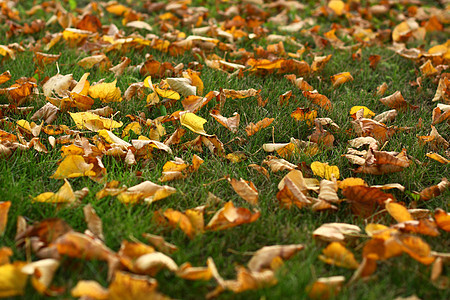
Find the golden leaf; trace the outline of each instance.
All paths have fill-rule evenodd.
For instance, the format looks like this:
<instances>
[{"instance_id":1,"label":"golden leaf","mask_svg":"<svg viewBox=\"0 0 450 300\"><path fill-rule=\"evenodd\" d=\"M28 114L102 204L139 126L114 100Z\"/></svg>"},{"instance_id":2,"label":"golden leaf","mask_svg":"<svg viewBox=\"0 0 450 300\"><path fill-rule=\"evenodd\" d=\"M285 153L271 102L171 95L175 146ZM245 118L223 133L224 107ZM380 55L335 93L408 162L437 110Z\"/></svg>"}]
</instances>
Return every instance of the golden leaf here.
<instances>
[{"instance_id":1,"label":"golden leaf","mask_svg":"<svg viewBox=\"0 0 450 300\"><path fill-rule=\"evenodd\" d=\"M343 1L339 0L331 0L328 4L328 6L335 14L339 16L343 14L345 9L345 4Z\"/></svg>"},{"instance_id":2,"label":"golden leaf","mask_svg":"<svg viewBox=\"0 0 450 300\"><path fill-rule=\"evenodd\" d=\"M98 131L104 129L110 130L112 129L121 127L124 124L121 122L117 122L111 119L104 118L96 114L88 112L71 113L69 112L70 115L76 124L78 129L86 129L94 131Z\"/></svg>"},{"instance_id":3,"label":"golden leaf","mask_svg":"<svg viewBox=\"0 0 450 300\"><path fill-rule=\"evenodd\" d=\"M85 297L87 298L99 300L107 300L109 296L109 291L100 285L98 282L90 280L80 280L77 284L71 291L71 296L75 298Z\"/></svg>"},{"instance_id":4,"label":"golden leaf","mask_svg":"<svg viewBox=\"0 0 450 300\"><path fill-rule=\"evenodd\" d=\"M67 155L62 161L55 172L50 178L57 179L61 179L77 177L86 176L94 176L97 174L93 170L94 164L86 162L82 155Z\"/></svg>"},{"instance_id":5,"label":"golden leaf","mask_svg":"<svg viewBox=\"0 0 450 300\"><path fill-rule=\"evenodd\" d=\"M409 221L414 219L408 211L403 205L396 203L392 202L388 202L385 206L390 215L398 222L404 222Z\"/></svg>"},{"instance_id":6,"label":"golden leaf","mask_svg":"<svg viewBox=\"0 0 450 300\"><path fill-rule=\"evenodd\" d=\"M357 269L359 266L359 264L354 257L353 253L348 250L338 242L332 242L322 251L323 255L319 255L319 259L326 263L350 269Z\"/></svg>"},{"instance_id":7,"label":"golden leaf","mask_svg":"<svg viewBox=\"0 0 450 300\"><path fill-rule=\"evenodd\" d=\"M11 297L16 296L23 295L24 291L27 281L28 275L24 274L21 270L26 263L22 262L16 262L12 264L5 264L0 266L0 297Z\"/></svg>"},{"instance_id":8,"label":"golden leaf","mask_svg":"<svg viewBox=\"0 0 450 300\"><path fill-rule=\"evenodd\" d=\"M101 101L106 103L111 102L119 102L123 100L121 96L121 92L120 88L116 87L117 78L113 82L109 83L103 83L97 84L93 86L90 86L89 91L89 95L93 98L99 98Z\"/></svg>"},{"instance_id":9,"label":"golden leaf","mask_svg":"<svg viewBox=\"0 0 450 300\"><path fill-rule=\"evenodd\" d=\"M434 217L438 226L443 230L449 232L450 230L450 214L439 208L435 210Z\"/></svg>"},{"instance_id":10,"label":"golden leaf","mask_svg":"<svg viewBox=\"0 0 450 300\"><path fill-rule=\"evenodd\" d=\"M366 118L370 118L376 115L375 113L366 107L364 106L353 106L350 110L349 115L357 114L355 113L362 109L364 110L363 117Z\"/></svg>"},{"instance_id":11,"label":"golden leaf","mask_svg":"<svg viewBox=\"0 0 450 300\"><path fill-rule=\"evenodd\" d=\"M332 180L332 178L338 179L340 175L339 170L337 166L331 166L327 164L329 163L323 163L316 161L311 164L311 168L314 174L315 175L324 178L328 180Z\"/></svg>"},{"instance_id":12,"label":"golden leaf","mask_svg":"<svg viewBox=\"0 0 450 300\"><path fill-rule=\"evenodd\" d=\"M72 203L76 201L76 196L71 186L68 181L64 179L65 183L64 184L59 190L56 194L52 192L49 192L43 193L33 198L33 201L37 202L50 203Z\"/></svg>"},{"instance_id":13,"label":"golden leaf","mask_svg":"<svg viewBox=\"0 0 450 300\"><path fill-rule=\"evenodd\" d=\"M211 270L209 266L205 267L192 267L192 265L188 262L187 262L180 266L176 273L177 276L186 280L199 280L208 281L212 278L212 274Z\"/></svg>"},{"instance_id":14,"label":"golden leaf","mask_svg":"<svg viewBox=\"0 0 450 300\"><path fill-rule=\"evenodd\" d=\"M349 72L343 72L334 75L330 77L330 79L333 85L333 88L336 88L345 83L349 81L353 81L353 78Z\"/></svg>"},{"instance_id":15,"label":"golden leaf","mask_svg":"<svg viewBox=\"0 0 450 300\"><path fill-rule=\"evenodd\" d=\"M180 123L192 131L198 134L205 136L211 136L206 133L202 125L208 121L198 116L193 113L188 112L180 115Z\"/></svg>"},{"instance_id":16,"label":"golden leaf","mask_svg":"<svg viewBox=\"0 0 450 300\"><path fill-rule=\"evenodd\" d=\"M332 298L337 296L341 289L345 281L345 276L333 276L331 277L322 277L317 279L314 283L310 285L306 288L309 298L316 300L324 300Z\"/></svg>"},{"instance_id":17,"label":"golden leaf","mask_svg":"<svg viewBox=\"0 0 450 300\"><path fill-rule=\"evenodd\" d=\"M162 186L156 184L150 181L146 181L139 184L129 188L125 191L121 193L116 198L123 203L128 204L135 204L143 201L150 204L151 203L165 198L175 193L176 193L176 189L172 187L166 185Z\"/></svg>"}]
</instances>

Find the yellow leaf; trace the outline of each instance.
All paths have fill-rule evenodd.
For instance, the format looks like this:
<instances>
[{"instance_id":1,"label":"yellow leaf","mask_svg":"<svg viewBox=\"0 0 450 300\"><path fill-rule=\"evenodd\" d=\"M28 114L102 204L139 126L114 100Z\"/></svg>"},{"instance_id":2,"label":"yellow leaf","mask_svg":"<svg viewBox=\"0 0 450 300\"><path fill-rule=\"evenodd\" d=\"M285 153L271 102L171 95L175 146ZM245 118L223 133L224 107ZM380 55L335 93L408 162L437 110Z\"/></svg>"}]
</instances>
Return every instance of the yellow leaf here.
<instances>
[{"instance_id":1,"label":"yellow leaf","mask_svg":"<svg viewBox=\"0 0 450 300\"><path fill-rule=\"evenodd\" d=\"M181 115L180 118L181 125L185 126L186 127L192 131L198 134L206 136L211 136L206 133L202 125L208 121L198 116L193 113L188 112Z\"/></svg>"},{"instance_id":2,"label":"yellow leaf","mask_svg":"<svg viewBox=\"0 0 450 300\"><path fill-rule=\"evenodd\" d=\"M347 187L352 186L356 186L361 185L368 186L362 178L357 178L349 177L351 178L347 178L341 181L338 181L338 187L343 190Z\"/></svg>"},{"instance_id":3,"label":"yellow leaf","mask_svg":"<svg viewBox=\"0 0 450 300\"><path fill-rule=\"evenodd\" d=\"M334 178L338 179L340 175L339 170L337 166L331 166L327 164L329 163L323 163L316 161L311 164L311 168L314 174L320 177L324 178L331 181L334 175Z\"/></svg>"},{"instance_id":4,"label":"yellow leaf","mask_svg":"<svg viewBox=\"0 0 450 300\"><path fill-rule=\"evenodd\" d=\"M343 1L339 0L333 0L328 3L328 7L332 10L333 10L334 13L339 16L343 14L345 7L345 5Z\"/></svg>"},{"instance_id":5,"label":"yellow leaf","mask_svg":"<svg viewBox=\"0 0 450 300\"><path fill-rule=\"evenodd\" d=\"M370 118L376 115L375 113L366 107L364 106L353 106L350 110L350 115L356 114L359 110L363 109L364 110L363 117L366 118Z\"/></svg>"},{"instance_id":6,"label":"yellow leaf","mask_svg":"<svg viewBox=\"0 0 450 300\"><path fill-rule=\"evenodd\" d=\"M180 95L175 91L171 90L165 90L160 88L156 86L155 89L155 90L159 96L163 97L161 98L166 98L175 100L179 100L180 99Z\"/></svg>"},{"instance_id":7,"label":"yellow leaf","mask_svg":"<svg viewBox=\"0 0 450 300\"><path fill-rule=\"evenodd\" d=\"M98 131L104 129L110 130L112 129L121 127L124 124L121 122L117 122L111 119L105 118L100 116L93 113L87 112L72 113L68 112L76 124L78 129L86 129L94 131Z\"/></svg>"},{"instance_id":8,"label":"yellow leaf","mask_svg":"<svg viewBox=\"0 0 450 300\"><path fill-rule=\"evenodd\" d=\"M386 209L393 218L398 222L402 222L414 220L412 216L404 206L400 204L392 202L390 202L385 204Z\"/></svg>"},{"instance_id":9,"label":"yellow leaf","mask_svg":"<svg viewBox=\"0 0 450 300\"><path fill-rule=\"evenodd\" d=\"M90 164L86 163L83 157L79 155L67 155L60 164L54 174L49 178L57 179L61 179L77 177L86 176L94 176L97 174L92 170L94 166L91 162Z\"/></svg>"},{"instance_id":10,"label":"yellow leaf","mask_svg":"<svg viewBox=\"0 0 450 300\"><path fill-rule=\"evenodd\" d=\"M116 87L117 78L113 82L109 83L103 83L97 84L93 86L90 86L89 91L89 95L93 98L98 98L103 102L119 102L123 100L121 96L121 92L120 88Z\"/></svg>"},{"instance_id":11,"label":"yellow leaf","mask_svg":"<svg viewBox=\"0 0 450 300\"><path fill-rule=\"evenodd\" d=\"M67 180L65 179L65 183L64 184L59 190L56 194L52 192L49 192L43 193L33 198L33 201L37 202L50 203L73 203L76 199L75 193L74 192L71 186Z\"/></svg>"},{"instance_id":12,"label":"yellow leaf","mask_svg":"<svg viewBox=\"0 0 450 300\"><path fill-rule=\"evenodd\" d=\"M28 275L22 273L21 268L26 264L23 262L15 262L17 263L1 265L0 268L0 297L10 297L24 294L24 289L27 282Z\"/></svg>"},{"instance_id":13,"label":"yellow leaf","mask_svg":"<svg viewBox=\"0 0 450 300\"><path fill-rule=\"evenodd\" d=\"M332 242L322 251L323 255L319 255L319 259L320 259L326 263L334 265L341 267L352 269L358 269L359 263L355 259L353 253L337 242Z\"/></svg>"},{"instance_id":14,"label":"yellow leaf","mask_svg":"<svg viewBox=\"0 0 450 300\"><path fill-rule=\"evenodd\" d=\"M108 290L103 287L98 283L96 281L88 280L82 280L77 283L77 284L71 291L71 296L75 298L84 297L92 299L103 300L109 299L108 298L109 294Z\"/></svg>"}]
</instances>

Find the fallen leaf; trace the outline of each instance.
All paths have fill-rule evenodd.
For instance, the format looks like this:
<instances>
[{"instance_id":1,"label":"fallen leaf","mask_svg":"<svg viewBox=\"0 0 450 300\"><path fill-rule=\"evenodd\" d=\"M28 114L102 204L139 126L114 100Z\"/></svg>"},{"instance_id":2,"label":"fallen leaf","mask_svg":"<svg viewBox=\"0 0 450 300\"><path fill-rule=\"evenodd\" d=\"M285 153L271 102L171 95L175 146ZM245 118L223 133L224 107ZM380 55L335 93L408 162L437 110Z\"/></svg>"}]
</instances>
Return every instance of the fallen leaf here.
<instances>
[{"instance_id":1,"label":"fallen leaf","mask_svg":"<svg viewBox=\"0 0 450 300\"><path fill-rule=\"evenodd\" d=\"M217 231L226 229L247 223L251 223L257 220L260 215L259 211L255 210L255 214L246 208L241 207L239 208L234 207L233 202L229 201L218 211L216 213L212 218L205 228L205 230Z\"/></svg>"},{"instance_id":2,"label":"fallen leaf","mask_svg":"<svg viewBox=\"0 0 450 300\"><path fill-rule=\"evenodd\" d=\"M379 207L383 207L386 201L390 199L395 200L394 195L382 192L380 189L358 185L359 186L350 186L346 187L343 191L343 195L349 200L351 207L352 212L358 216L365 218L370 217Z\"/></svg>"},{"instance_id":3,"label":"fallen leaf","mask_svg":"<svg viewBox=\"0 0 450 300\"><path fill-rule=\"evenodd\" d=\"M385 206L388 212L396 221L400 223L403 222L414 220L414 219L408 211L403 205L393 202L387 202Z\"/></svg>"},{"instance_id":4,"label":"fallen leaf","mask_svg":"<svg viewBox=\"0 0 450 300\"><path fill-rule=\"evenodd\" d=\"M434 217L438 226L443 230L448 232L449 230L450 232L450 214L439 208L437 208L434 213Z\"/></svg>"},{"instance_id":5,"label":"fallen leaf","mask_svg":"<svg viewBox=\"0 0 450 300\"><path fill-rule=\"evenodd\" d=\"M5 231L8 219L8 214L11 204L11 202L9 201L3 201L1 202L0 203L0 236L4 236L3 235Z\"/></svg>"},{"instance_id":6,"label":"fallen leaf","mask_svg":"<svg viewBox=\"0 0 450 300\"><path fill-rule=\"evenodd\" d=\"M420 199L420 200L425 201L427 201L440 195L449 187L450 187L450 182L446 179L448 178L443 178L439 184L429 187L426 188L419 193Z\"/></svg>"},{"instance_id":7,"label":"fallen leaf","mask_svg":"<svg viewBox=\"0 0 450 300\"><path fill-rule=\"evenodd\" d=\"M295 244L291 245L280 245L266 246L256 251L248 263L248 269L253 272L259 272L265 269L270 269L273 261L278 258L285 260L289 259L298 252L304 248L304 245L300 244Z\"/></svg>"},{"instance_id":8,"label":"fallen leaf","mask_svg":"<svg viewBox=\"0 0 450 300\"><path fill-rule=\"evenodd\" d=\"M180 115L180 124L186 127L190 130L198 134L205 136L211 136L206 133L202 125L208 121L192 113L188 112L185 113Z\"/></svg>"},{"instance_id":9,"label":"fallen leaf","mask_svg":"<svg viewBox=\"0 0 450 300\"><path fill-rule=\"evenodd\" d=\"M25 287L28 279L28 275L24 274L21 270L26 264L25 262L15 262L11 264L5 264L0 266L0 272L2 275L0 278L0 297L10 297L23 295L25 291Z\"/></svg>"},{"instance_id":10,"label":"fallen leaf","mask_svg":"<svg viewBox=\"0 0 450 300\"><path fill-rule=\"evenodd\" d=\"M71 296L75 298L79 298L83 297L100 300L107 300L109 296L109 291L105 288L101 286L98 282L91 280L80 280L76 285L71 291Z\"/></svg>"},{"instance_id":11,"label":"fallen leaf","mask_svg":"<svg viewBox=\"0 0 450 300\"><path fill-rule=\"evenodd\" d=\"M322 251L323 255L319 255L319 259L329 264L350 269L357 269L359 266L359 264L354 257L353 253L346 249L344 246L337 242L332 242Z\"/></svg>"},{"instance_id":12,"label":"fallen leaf","mask_svg":"<svg viewBox=\"0 0 450 300\"><path fill-rule=\"evenodd\" d=\"M317 279L314 283L310 285L305 289L308 294L309 298L316 300L316 299L323 300L329 299L337 296L339 293L345 281L345 276L334 276L330 277L322 277Z\"/></svg>"},{"instance_id":13,"label":"fallen leaf","mask_svg":"<svg viewBox=\"0 0 450 300\"><path fill-rule=\"evenodd\" d=\"M251 122L245 129L245 132L246 130L248 136L252 136L253 135L262 129L268 127L274 120L274 118L264 118L264 119L259 121L255 124Z\"/></svg>"},{"instance_id":14,"label":"fallen leaf","mask_svg":"<svg viewBox=\"0 0 450 300\"><path fill-rule=\"evenodd\" d=\"M252 205L257 205L258 203L258 192L254 184L241 178L239 181L237 179L233 178L228 178L228 180L237 194Z\"/></svg>"},{"instance_id":15,"label":"fallen leaf","mask_svg":"<svg viewBox=\"0 0 450 300\"><path fill-rule=\"evenodd\" d=\"M329 163L323 163L316 161L311 164L311 168L314 174L315 175L324 178L328 180L332 180L332 178L338 179L340 175L339 170L337 166L331 166L327 164Z\"/></svg>"},{"instance_id":16,"label":"fallen leaf","mask_svg":"<svg viewBox=\"0 0 450 300\"><path fill-rule=\"evenodd\" d=\"M345 83L349 81L353 81L353 78L349 72L343 72L334 75L330 77L330 79L333 85L333 88L336 88Z\"/></svg>"},{"instance_id":17,"label":"fallen leaf","mask_svg":"<svg viewBox=\"0 0 450 300\"><path fill-rule=\"evenodd\" d=\"M113 82L109 83L100 83L89 87L89 95L93 98L99 98L102 102L106 103L111 102L119 102L123 100L121 96L121 92L120 88L116 87L117 80L116 78Z\"/></svg>"},{"instance_id":18,"label":"fallen leaf","mask_svg":"<svg viewBox=\"0 0 450 300\"><path fill-rule=\"evenodd\" d=\"M343 223L327 223L323 224L313 232L313 237L320 239L327 242L342 242L350 238L354 235L358 235L361 231L359 227L355 225Z\"/></svg>"},{"instance_id":19,"label":"fallen leaf","mask_svg":"<svg viewBox=\"0 0 450 300\"><path fill-rule=\"evenodd\" d=\"M320 94L315 90L313 91L303 91L302 93L308 100L326 110L330 110L332 108L332 104L330 100L324 95Z\"/></svg>"},{"instance_id":20,"label":"fallen leaf","mask_svg":"<svg viewBox=\"0 0 450 300\"><path fill-rule=\"evenodd\" d=\"M146 181L129 188L125 191L118 194L117 199L123 203L128 204L134 204L142 202L151 203L165 198L175 193L176 193L176 189L172 187L166 185L162 186L156 184L150 181Z\"/></svg>"}]
</instances>

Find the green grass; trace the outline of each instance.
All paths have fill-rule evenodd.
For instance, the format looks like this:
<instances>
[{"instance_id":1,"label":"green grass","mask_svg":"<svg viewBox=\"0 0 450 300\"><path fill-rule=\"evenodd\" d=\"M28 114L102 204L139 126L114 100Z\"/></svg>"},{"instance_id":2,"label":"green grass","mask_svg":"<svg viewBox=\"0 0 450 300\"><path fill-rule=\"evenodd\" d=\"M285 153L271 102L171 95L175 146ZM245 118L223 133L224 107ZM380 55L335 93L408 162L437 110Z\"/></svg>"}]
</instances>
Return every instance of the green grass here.
<instances>
[{"instance_id":1,"label":"green grass","mask_svg":"<svg viewBox=\"0 0 450 300\"><path fill-rule=\"evenodd\" d=\"M280 75L257 76L246 73L243 78L229 77L224 73L204 66L201 75L206 92L221 89L261 89L262 99L270 99L266 107L258 107L256 98L228 99L221 113L228 118L236 111L242 116L238 133L233 134L209 116L209 111L215 104L214 100L196 114L207 119L205 131L216 135L225 144L237 136L246 139L244 144L229 143L225 152L242 151L248 156L247 160L234 164L223 158L212 155L206 148L200 153L173 146L174 155L158 154L148 162L139 161L135 166L127 167L121 161L105 156L102 160L108 172L107 180L117 180L129 187L146 180L158 182L165 162L177 156L189 162L195 153L206 161L198 171L182 180L166 183L179 191L172 196L150 205L141 204L130 206L122 204L113 196L97 200L95 195L103 186L85 177L69 179L74 191L87 186L90 191L79 206L58 208L51 204L32 203L32 198L46 191L57 192L63 181L49 178L54 172L61 157L60 146L52 149L47 141L47 134L41 133L41 139L50 151L47 155L33 150L21 152L16 150L11 157L0 159L0 201L12 201L5 233L0 241L0 246L12 247L14 253L13 260L26 260L25 251L14 246L17 216L24 216L30 224L51 217L61 218L76 230L83 232L86 228L82 208L90 202L103 222L106 245L117 252L123 239L136 238L144 242L143 233L161 234L170 242L178 246L179 250L171 256L178 265L188 261L195 266L204 266L208 257L212 256L223 278L235 279L235 265L246 265L250 257L246 254L267 245L303 243L306 248L288 261L277 272L278 286L236 294L225 292L219 299L307 299L305 288L319 277L342 275L349 281L353 271L325 264L317 258L325 245L312 239L312 232L323 223L334 222L352 223L364 228L365 220L355 219L346 203L340 204L337 212L312 212L308 208L287 210L280 207L276 196L278 183L287 172L270 173L270 180L248 167L250 163L261 164L267 155L261 148L264 143L278 142L285 143L292 137L305 141L314 129L291 118L290 114L298 107L309 107L318 110L318 117L331 117L341 128L334 133L336 140L333 149L323 149L315 156L300 154L289 161L296 164L320 161L339 166L342 178L361 177L370 185L393 183L403 184L410 193L435 184L450 173L450 167L429 159L424 155L431 149L418 144L417 135L428 135L430 131L432 103L437 84L428 79L424 79L421 93L409 85L420 74L419 65L401 57L385 47L373 46L362 48L362 61L353 60L350 51L341 51L328 47L322 50L316 49L312 39L296 32L295 39L312 47L302 56L310 65L314 55L334 55L322 72L305 78L319 92L329 97L333 104L333 110L325 111L310 104L297 88ZM415 126L421 117L424 125L407 133L397 132L385 147L385 151L401 151L404 147L410 155L424 164L413 164L402 172L377 176L352 173L352 167L342 155L347 152L347 140L355 137L348 112L353 105L363 105L378 113L388 110L373 93L383 81L389 85L386 96L400 90L407 101L420 107L416 110L400 113L392 124L401 127ZM209 192L238 206L252 208L234 192L227 181L217 181L225 176L252 181L258 187L261 216L256 222L217 232L207 232L191 240L179 229L165 229L152 221L153 211L171 208L181 211L205 204ZM393 299L399 296L417 295L420 299L444 299L450 297L449 291L437 289L429 280L431 269L405 255L379 263L376 273L367 282L359 281L343 289L336 299ZM61 299L70 297L70 291L79 280L96 280L104 286L108 285L106 263L64 258L53 282L54 286L64 286L66 290ZM201 299L217 285L213 280L206 282L190 282L179 278L166 270L156 276L160 292L177 299ZM58 63L61 74L72 74L77 81L86 71L76 64L81 59L90 55L76 49L70 49L63 43L58 43L49 53L62 53ZM199 58L189 53L180 57L173 57L146 47L143 51L133 51L123 54L115 52L106 53L114 66L126 55L136 65L144 61L146 52L152 54L156 60L187 64ZM5 59L0 64L0 73L9 70L13 77L3 88L19 77L32 77L36 68L31 50L17 54L16 60ZM158 108L148 109L143 101L133 99L129 102L109 103L118 113L115 118L128 124L127 114L136 115L142 111L150 120L159 117L162 111ZM448 252L450 246L448 233L441 231L441 235L435 238L423 237L435 252ZM255 123L265 117L276 118L271 126L248 138L244 129L249 122ZM448 210L449 190L427 202L419 202L418 207L433 210L438 207ZM333 90L329 76L346 71L352 74L355 80ZM123 93L129 85L145 78L138 73L129 72L120 77L117 84ZM35 108L28 116L8 115L10 121L29 120L32 114L47 102L41 94L32 104ZM114 80L114 74L93 68L88 81L93 82L105 78L107 82ZM344 18L335 18L330 21L320 16L321 34L329 30L332 22L350 26ZM428 35L423 44L427 50L432 44L446 42L445 33ZM362 257L361 248L366 239L362 238L348 246L360 262ZM294 96L285 107L278 106L278 96L291 89ZM266 42L241 40L236 44L250 52L258 42L265 48ZM375 70L370 69L368 56L378 53L383 59ZM56 74L57 70L54 64L45 67L38 81ZM55 123L76 127L67 113L59 115ZM407 194L393 190L396 199L409 205L414 199ZM121 19L106 13L102 21L104 25L113 22L122 28ZM25 296L28 300L43 298L28 284ZM435 127L449 141L450 131L447 122ZM315 8L315 1L311 1L305 12L295 12L302 17L309 17ZM17 5L24 22L32 21L22 13L31 7L28 3ZM21 41L25 36L17 36L7 40L2 34L0 45ZM166 123L167 138L179 124ZM51 32L63 31L59 25L54 24L45 29ZM214 6L214 1L193 1L198 5ZM182 109L181 103L176 103L167 113ZM387 215L379 222L388 225L393 221ZM192 132L183 137L183 142L197 137ZM46 20L51 16L40 11L37 16ZM221 17L212 8L211 15L221 21ZM45 36L42 32L32 35L36 40ZM14 128L6 128L1 122L0 128L13 133ZM0 95L0 103L7 103L6 96ZM105 105L96 100L93 109ZM190 28L177 27L189 35ZM214 50L219 56L224 57L224 52ZM96 133L86 133L87 138L92 138ZM159 27L154 23L155 33L159 34ZM295 51L292 46L286 46L287 51ZM64 1L63 6L69 9L69 3ZM158 14L150 14L151 21ZM127 35L133 31L125 28ZM135 9L142 9L141 2ZM3 32L7 25L0 25ZM154 84L161 79L153 79Z\"/></svg>"}]
</instances>

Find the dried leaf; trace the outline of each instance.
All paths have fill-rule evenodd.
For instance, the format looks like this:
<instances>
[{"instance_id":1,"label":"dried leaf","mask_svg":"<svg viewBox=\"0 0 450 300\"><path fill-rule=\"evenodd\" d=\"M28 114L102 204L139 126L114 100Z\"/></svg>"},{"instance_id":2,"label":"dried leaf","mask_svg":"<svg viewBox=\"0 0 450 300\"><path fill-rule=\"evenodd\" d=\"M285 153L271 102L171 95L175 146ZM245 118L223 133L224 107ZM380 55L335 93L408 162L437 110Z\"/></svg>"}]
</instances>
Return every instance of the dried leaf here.
<instances>
[{"instance_id":1,"label":"dried leaf","mask_svg":"<svg viewBox=\"0 0 450 300\"><path fill-rule=\"evenodd\" d=\"M351 207L353 213L364 218L370 217L374 213L379 206L383 207L385 202L390 199L393 200L395 199L392 194L384 193L380 189L374 188L358 185L359 186L350 186L346 187L343 191L343 195L350 201Z\"/></svg>"},{"instance_id":2,"label":"dried leaf","mask_svg":"<svg viewBox=\"0 0 450 300\"><path fill-rule=\"evenodd\" d=\"M348 250L338 242L332 242L322 251L323 255L319 255L319 259L329 264L350 269L357 269L359 266L359 264L354 257L353 253Z\"/></svg>"},{"instance_id":3,"label":"dried leaf","mask_svg":"<svg viewBox=\"0 0 450 300\"><path fill-rule=\"evenodd\" d=\"M251 223L257 220L260 215L259 211L255 210L255 214L246 208L236 208L230 200L224 206L224 207L217 211L205 228L205 230L217 231L226 229L247 223Z\"/></svg>"},{"instance_id":4,"label":"dried leaf","mask_svg":"<svg viewBox=\"0 0 450 300\"><path fill-rule=\"evenodd\" d=\"M241 178L239 181L237 179L233 178L228 178L228 180L237 194L241 197L246 201L253 205L257 205L258 203L258 192L254 184Z\"/></svg>"},{"instance_id":5,"label":"dried leaf","mask_svg":"<svg viewBox=\"0 0 450 300\"><path fill-rule=\"evenodd\" d=\"M106 103L111 102L119 102L123 100L121 96L121 92L120 88L116 86L117 79L110 83L100 83L89 87L89 95L93 98L99 98L102 102Z\"/></svg>"},{"instance_id":6,"label":"dried leaf","mask_svg":"<svg viewBox=\"0 0 450 300\"><path fill-rule=\"evenodd\" d=\"M429 187L426 188L419 193L420 199L420 200L425 201L427 201L440 195L449 187L450 187L450 182L446 179L448 178L443 178L439 184Z\"/></svg>"},{"instance_id":7,"label":"dried leaf","mask_svg":"<svg viewBox=\"0 0 450 300\"><path fill-rule=\"evenodd\" d=\"M3 235L5 231L8 219L8 214L11 204L11 202L9 201L3 201L1 202L0 203L0 236L4 236Z\"/></svg>"},{"instance_id":8,"label":"dried leaf","mask_svg":"<svg viewBox=\"0 0 450 300\"><path fill-rule=\"evenodd\" d=\"M206 133L203 127L203 124L207 122L206 120L192 113L188 112L185 113L180 115L180 124L186 127L192 131L198 134L205 136L211 136Z\"/></svg>"},{"instance_id":9,"label":"dried leaf","mask_svg":"<svg viewBox=\"0 0 450 300\"><path fill-rule=\"evenodd\" d=\"M93 233L95 237L99 238L100 240L104 240L102 222L100 218L95 211L91 204L89 204L85 206L84 205L83 210L84 216L89 230Z\"/></svg>"},{"instance_id":10,"label":"dried leaf","mask_svg":"<svg viewBox=\"0 0 450 300\"><path fill-rule=\"evenodd\" d=\"M343 223L327 223L322 225L313 232L313 237L329 242L342 242L351 237L360 233L361 229L355 225Z\"/></svg>"},{"instance_id":11,"label":"dried leaf","mask_svg":"<svg viewBox=\"0 0 450 300\"><path fill-rule=\"evenodd\" d=\"M316 161L311 164L311 168L314 174L315 175L324 178L328 180L332 180L333 178L338 179L340 175L339 170L337 166L331 166L327 164L329 163L323 163Z\"/></svg>"},{"instance_id":12,"label":"dried leaf","mask_svg":"<svg viewBox=\"0 0 450 300\"><path fill-rule=\"evenodd\" d=\"M345 276L333 276L331 277L323 277L319 278L312 284L307 287L307 291L309 298L314 300L318 299L323 300L332 298L338 295L345 281Z\"/></svg>"},{"instance_id":13,"label":"dried leaf","mask_svg":"<svg viewBox=\"0 0 450 300\"><path fill-rule=\"evenodd\" d=\"M265 269L272 269L272 264L275 259L280 258L284 260L288 260L289 259L298 252L304 248L304 245L300 244L295 244L291 245L280 245L266 246L256 251L248 263L248 269L252 272L259 272Z\"/></svg>"},{"instance_id":14,"label":"dried leaf","mask_svg":"<svg viewBox=\"0 0 450 300\"><path fill-rule=\"evenodd\" d=\"M408 211L403 205L396 203L392 202L388 202L385 206L390 215L399 223L414 220L414 219Z\"/></svg>"},{"instance_id":15,"label":"dried leaf","mask_svg":"<svg viewBox=\"0 0 450 300\"><path fill-rule=\"evenodd\" d=\"M248 136L252 136L253 135L262 129L268 127L274 120L274 118L264 118L264 119L259 121L255 124L251 122L245 129L245 132L246 130Z\"/></svg>"}]
</instances>

